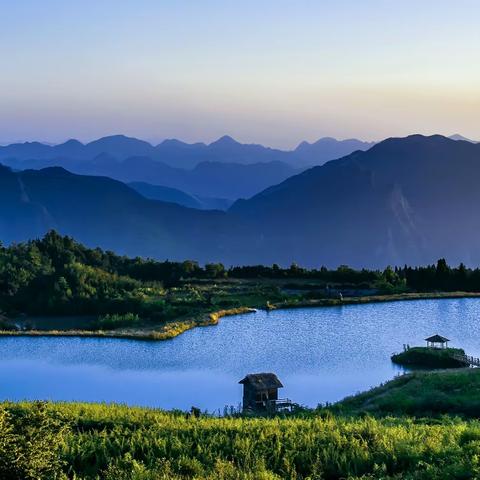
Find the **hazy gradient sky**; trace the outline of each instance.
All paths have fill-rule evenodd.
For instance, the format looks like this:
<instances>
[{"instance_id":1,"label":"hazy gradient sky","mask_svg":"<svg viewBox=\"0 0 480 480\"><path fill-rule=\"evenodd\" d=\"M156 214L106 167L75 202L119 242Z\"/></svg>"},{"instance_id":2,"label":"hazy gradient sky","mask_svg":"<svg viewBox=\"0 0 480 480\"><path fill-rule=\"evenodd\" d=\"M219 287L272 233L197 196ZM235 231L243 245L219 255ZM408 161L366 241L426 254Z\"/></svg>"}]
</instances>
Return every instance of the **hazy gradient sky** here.
<instances>
[{"instance_id":1,"label":"hazy gradient sky","mask_svg":"<svg viewBox=\"0 0 480 480\"><path fill-rule=\"evenodd\" d=\"M122 133L152 140L174 137L189 141L209 141L227 133L242 141L255 142L289 148L304 139L314 140L323 135L375 139L418 132L451 134L457 132L480 139L480 0L337 0L333 1L277 0L0 0L0 141L40 139L55 142L75 137L85 141L108 134Z\"/></svg>"}]
</instances>

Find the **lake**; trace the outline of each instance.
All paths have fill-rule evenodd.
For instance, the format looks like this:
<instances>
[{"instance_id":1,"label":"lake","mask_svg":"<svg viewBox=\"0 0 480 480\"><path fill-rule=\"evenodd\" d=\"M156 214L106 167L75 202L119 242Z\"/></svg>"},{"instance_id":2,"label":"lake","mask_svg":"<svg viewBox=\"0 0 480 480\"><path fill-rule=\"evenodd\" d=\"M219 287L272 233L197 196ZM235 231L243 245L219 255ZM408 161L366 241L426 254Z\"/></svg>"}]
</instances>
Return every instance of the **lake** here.
<instances>
[{"instance_id":1,"label":"lake","mask_svg":"<svg viewBox=\"0 0 480 480\"><path fill-rule=\"evenodd\" d=\"M0 398L13 400L39 399L113 402L154 407L188 409L193 405L212 411L222 411L225 405L239 406L243 390L237 382L247 373L276 372L284 386L279 395L308 406L334 401L379 384L404 371L390 362L390 354L403 350L403 344L424 345L423 338L437 333L451 339L451 346L464 348L468 354L480 356L480 299L442 299L317 308L266 311L223 318L218 325L191 330L170 341L154 342L113 339L42 337L0 337Z\"/></svg>"}]
</instances>

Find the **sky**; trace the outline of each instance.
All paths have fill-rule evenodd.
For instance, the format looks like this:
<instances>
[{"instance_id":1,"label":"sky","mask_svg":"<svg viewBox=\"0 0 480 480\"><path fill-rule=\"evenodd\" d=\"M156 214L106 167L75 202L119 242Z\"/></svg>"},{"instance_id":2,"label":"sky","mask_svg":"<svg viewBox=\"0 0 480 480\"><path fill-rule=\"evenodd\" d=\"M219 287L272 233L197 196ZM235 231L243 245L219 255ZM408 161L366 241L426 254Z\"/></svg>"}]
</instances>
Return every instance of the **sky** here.
<instances>
[{"instance_id":1,"label":"sky","mask_svg":"<svg viewBox=\"0 0 480 480\"><path fill-rule=\"evenodd\" d=\"M56 143L73 137L85 141L112 134L125 134L156 142L168 138L209 142L227 133L240 141L289 149L303 140L313 141L323 136L375 140L414 133L460 134L480 140L479 112L480 108L480 2L476 0L315 0L0 0L0 142L39 140Z\"/></svg>"}]
</instances>

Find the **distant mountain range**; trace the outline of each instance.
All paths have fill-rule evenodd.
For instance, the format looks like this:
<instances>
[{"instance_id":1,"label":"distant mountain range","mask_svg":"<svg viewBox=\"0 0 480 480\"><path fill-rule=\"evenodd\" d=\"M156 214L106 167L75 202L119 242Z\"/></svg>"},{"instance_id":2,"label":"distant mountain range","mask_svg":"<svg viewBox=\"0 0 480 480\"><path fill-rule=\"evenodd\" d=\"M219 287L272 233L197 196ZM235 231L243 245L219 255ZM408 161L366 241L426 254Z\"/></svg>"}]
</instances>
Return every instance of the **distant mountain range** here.
<instances>
[{"instance_id":1,"label":"distant mountain range","mask_svg":"<svg viewBox=\"0 0 480 480\"><path fill-rule=\"evenodd\" d=\"M135 182L148 183L180 190L192 196L210 198L224 198L233 201L239 198L247 198L274 184L278 183L301 171L281 162L274 162L250 164L211 162L203 162L190 170L175 168L147 157L130 157L121 162L107 154L101 154L92 161L58 160L49 160L41 162L43 167L60 166L74 173L88 175L105 176L128 183ZM38 161L25 162L21 165L14 162L4 161L5 164L16 169L33 168L38 169Z\"/></svg>"},{"instance_id":2,"label":"distant mountain range","mask_svg":"<svg viewBox=\"0 0 480 480\"><path fill-rule=\"evenodd\" d=\"M307 266L336 266L346 264L357 267L383 267L388 264L426 264L444 256L451 264L462 262L480 266L480 217L477 212L480 202L480 145L439 136L415 136L387 139L364 152L357 151L347 156L307 170L261 192L250 199L237 201L227 212L203 211L145 198L127 185L108 178L74 175L60 168L14 172L6 168L0 169L0 239L7 243L41 235L50 227L90 245L97 245L131 255L150 256L161 259L197 259L202 262L221 261L227 264L279 263L285 265L295 262Z\"/></svg>"},{"instance_id":3,"label":"distant mountain range","mask_svg":"<svg viewBox=\"0 0 480 480\"><path fill-rule=\"evenodd\" d=\"M322 164L326 161L343 156L355 150L365 150L373 144L352 139L341 141L330 138L324 138L312 144L303 141L294 151L283 151L252 144L241 144L227 135L208 145L201 143L189 144L176 140L167 140L156 146L144 141L120 135L115 135L84 144L76 140L70 140L62 144L53 146L37 142L12 144L0 148L0 162L17 170L36 169L59 166L78 174L106 176L126 182L149 183L162 187L180 190L189 196L206 199L201 202L202 208L212 205L210 199L225 199L228 204L240 198L248 198L268 187L278 183L314 164Z\"/></svg>"},{"instance_id":4,"label":"distant mountain range","mask_svg":"<svg viewBox=\"0 0 480 480\"><path fill-rule=\"evenodd\" d=\"M355 139L345 140L338 140L331 138L323 138L312 144L303 141L294 151L286 151L265 147L261 145L239 143L229 136L224 136L211 144L199 143L190 144L174 139L166 140L155 146L142 140L121 135L116 135L102 138L86 144L73 140L54 146L38 142L18 143L0 147L0 161L6 160L19 162L28 161L28 166L37 168L47 166L42 160L56 161L58 167L67 160L71 163L87 160L92 161L99 156L106 155L120 162L132 157L147 157L175 168L191 169L203 162L215 162L245 164L280 162L288 163L296 169L321 164L326 161L341 157L356 150L365 150L373 146L374 142L364 142Z\"/></svg>"}]
</instances>

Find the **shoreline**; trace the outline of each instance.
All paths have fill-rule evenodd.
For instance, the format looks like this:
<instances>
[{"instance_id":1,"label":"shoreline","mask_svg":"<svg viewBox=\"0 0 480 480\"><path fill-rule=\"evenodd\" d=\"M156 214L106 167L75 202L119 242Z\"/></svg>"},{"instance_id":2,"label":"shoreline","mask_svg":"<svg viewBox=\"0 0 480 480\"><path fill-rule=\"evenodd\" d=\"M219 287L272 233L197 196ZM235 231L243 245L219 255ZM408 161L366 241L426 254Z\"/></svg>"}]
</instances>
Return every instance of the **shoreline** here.
<instances>
[{"instance_id":1,"label":"shoreline","mask_svg":"<svg viewBox=\"0 0 480 480\"><path fill-rule=\"evenodd\" d=\"M36 330L20 331L0 330L0 337L14 336L23 337L74 337L97 338L111 338L131 340L159 341L170 340L193 328L217 325L222 317L248 313L253 313L258 310L279 310L303 308L337 307L347 305L355 305L416 300L475 298L480 298L480 292L458 292L436 292L375 295L360 297L346 297L342 299L328 299L296 301L269 304L256 307L241 307L230 309L226 309L204 314L195 318L172 321L160 326L141 329L126 329L98 331L77 329L69 330Z\"/></svg>"},{"instance_id":2,"label":"shoreline","mask_svg":"<svg viewBox=\"0 0 480 480\"><path fill-rule=\"evenodd\" d=\"M444 299L467 298L480 298L480 292L468 292L456 291L454 292L436 292L414 293L389 294L381 295L372 295L360 297L344 297L342 300L338 299L330 299L308 300L298 302L273 304L270 310L279 309L321 307L326 307L363 304L393 302L415 300Z\"/></svg>"},{"instance_id":3,"label":"shoreline","mask_svg":"<svg viewBox=\"0 0 480 480\"><path fill-rule=\"evenodd\" d=\"M128 330L124 329L114 330L82 330L78 329L66 330L28 330L24 331L8 330L0 330L0 337L18 336L19 337L74 337L97 338L110 338L132 340L159 341L170 340L187 331L194 328L200 327L217 325L220 319L226 316L249 313L254 313L257 309L249 307L237 307L239 308L221 310L202 315L196 318L173 321L159 327L151 327L147 329L136 329Z\"/></svg>"}]
</instances>

